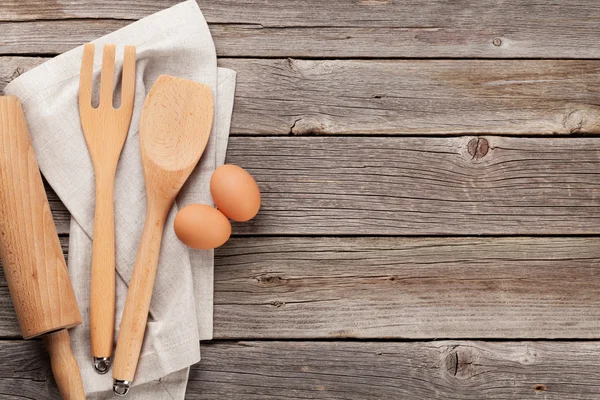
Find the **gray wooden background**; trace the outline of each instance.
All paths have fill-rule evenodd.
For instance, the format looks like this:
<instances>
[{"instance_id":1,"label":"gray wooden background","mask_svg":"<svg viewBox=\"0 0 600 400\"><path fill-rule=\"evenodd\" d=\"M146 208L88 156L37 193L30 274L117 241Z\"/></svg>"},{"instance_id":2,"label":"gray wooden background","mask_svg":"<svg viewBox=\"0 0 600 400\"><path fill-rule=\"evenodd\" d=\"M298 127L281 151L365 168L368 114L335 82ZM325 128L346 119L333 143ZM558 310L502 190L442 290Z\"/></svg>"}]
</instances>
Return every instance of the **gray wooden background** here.
<instances>
[{"instance_id":1,"label":"gray wooden background","mask_svg":"<svg viewBox=\"0 0 600 400\"><path fill-rule=\"evenodd\" d=\"M200 0L214 37L221 65L238 70L238 83L228 161L245 167L257 178L263 193L262 213L250 224L234 225L235 238L216 252L215 341L202 345L203 360L193 368L188 389L188 399L600 399L600 3L592 0L555 1L467 0ZM23 72L51 57L176 3L178 0L3 0L0 9L0 88ZM21 341L4 278L0 279L0 399L59 399L41 341ZM68 240L68 213L50 190L54 213L65 247Z\"/></svg>"}]
</instances>

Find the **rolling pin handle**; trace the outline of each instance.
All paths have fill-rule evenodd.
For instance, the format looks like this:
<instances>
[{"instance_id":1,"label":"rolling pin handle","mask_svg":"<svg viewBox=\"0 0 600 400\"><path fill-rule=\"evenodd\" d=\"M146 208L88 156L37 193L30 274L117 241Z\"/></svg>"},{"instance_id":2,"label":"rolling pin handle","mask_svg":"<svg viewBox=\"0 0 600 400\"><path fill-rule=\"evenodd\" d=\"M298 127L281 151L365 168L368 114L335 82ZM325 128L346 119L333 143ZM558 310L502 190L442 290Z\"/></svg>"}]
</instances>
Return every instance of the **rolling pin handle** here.
<instances>
[{"instance_id":1,"label":"rolling pin handle","mask_svg":"<svg viewBox=\"0 0 600 400\"><path fill-rule=\"evenodd\" d=\"M86 398L84 391L83 384L78 365L71 348L70 343L70 337L67 330L63 329L43 336L43 339L50 356L51 368L59 391L63 400L85 400Z\"/></svg>"},{"instance_id":2,"label":"rolling pin handle","mask_svg":"<svg viewBox=\"0 0 600 400\"><path fill-rule=\"evenodd\" d=\"M118 396L125 396L129 391L131 383L131 381L124 380L114 379L113 388L113 392Z\"/></svg>"}]
</instances>

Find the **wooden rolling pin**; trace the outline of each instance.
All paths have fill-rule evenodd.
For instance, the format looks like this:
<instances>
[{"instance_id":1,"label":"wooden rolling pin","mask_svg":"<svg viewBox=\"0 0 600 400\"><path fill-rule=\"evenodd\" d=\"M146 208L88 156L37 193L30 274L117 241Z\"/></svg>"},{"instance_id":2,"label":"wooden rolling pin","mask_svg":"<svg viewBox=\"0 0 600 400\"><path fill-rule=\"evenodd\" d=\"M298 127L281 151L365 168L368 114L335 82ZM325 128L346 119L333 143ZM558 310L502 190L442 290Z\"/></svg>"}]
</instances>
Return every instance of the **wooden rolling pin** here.
<instances>
[{"instance_id":1,"label":"wooden rolling pin","mask_svg":"<svg viewBox=\"0 0 600 400\"><path fill-rule=\"evenodd\" d=\"M52 370L62 398L66 400L76 400L85 399L79 368L71 350L68 329L82 323L80 313L69 277L65 261L28 131L21 104L16 97L0 97L0 256L23 337L27 339L42 335L50 355Z\"/></svg>"}]
</instances>

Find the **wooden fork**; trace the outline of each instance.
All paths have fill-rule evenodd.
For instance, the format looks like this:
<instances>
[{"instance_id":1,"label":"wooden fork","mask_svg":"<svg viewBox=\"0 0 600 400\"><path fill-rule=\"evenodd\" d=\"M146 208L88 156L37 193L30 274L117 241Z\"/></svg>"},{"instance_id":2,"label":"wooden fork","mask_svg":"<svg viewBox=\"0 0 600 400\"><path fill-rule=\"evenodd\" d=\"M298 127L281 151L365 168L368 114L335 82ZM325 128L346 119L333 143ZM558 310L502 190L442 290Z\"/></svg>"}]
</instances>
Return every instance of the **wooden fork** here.
<instances>
[{"instance_id":1,"label":"wooden fork","mask_svg":"<svg viewBox=\"0 0 600 400\"><path fill-rule=\"evenodd\" d=\"M94 169L96 189L92 261L90 316L91 349L95 370L103 375L110 367L114 339L115 311L115 277L114 184L117 165L131 122L135 92L136 49L132 46L125 46L122 76L121 103L120 108L114 108L113 100L115 45L105 45L103 51L99 107L92 108L92 97L94 54L94 44L85 44L81 68L79 95L79 108L81 124Z\"/></svg>"}]
</instances>

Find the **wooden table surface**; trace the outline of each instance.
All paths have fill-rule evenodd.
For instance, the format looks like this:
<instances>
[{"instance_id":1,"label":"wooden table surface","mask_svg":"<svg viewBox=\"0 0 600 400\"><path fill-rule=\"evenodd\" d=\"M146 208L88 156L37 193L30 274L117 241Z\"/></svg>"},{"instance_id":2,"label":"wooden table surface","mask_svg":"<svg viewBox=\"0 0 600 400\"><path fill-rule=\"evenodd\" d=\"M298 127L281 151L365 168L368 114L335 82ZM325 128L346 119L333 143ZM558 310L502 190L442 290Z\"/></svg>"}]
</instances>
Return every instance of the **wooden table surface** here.
<instances>
[{"instance_id":1,"label":"wooden table surface","mask_svg":"<svg viewBox=\"0 0 600 400\"><path fill-rule=\"evenodd\" d=\"M191 369L188 399L600 399L600 3L590 0L532 2L503 0L304 0L200 0L200 5L213 33L220 64L239 71L228 161L244 166L257 178L263 193L263 209L254 222L234 226L235 238L216 252L215 291L215 341L201 345L203 360ZM13 78L51 57L178 2L174 0L63 0L43 1L3 0L0 9L0 90ZM0 399L58 399L41 341L22 342L4 278L0 286ZM68 213L53 193L49 192L62 241L68 243Z\"/></svg>"}]
</instances>

